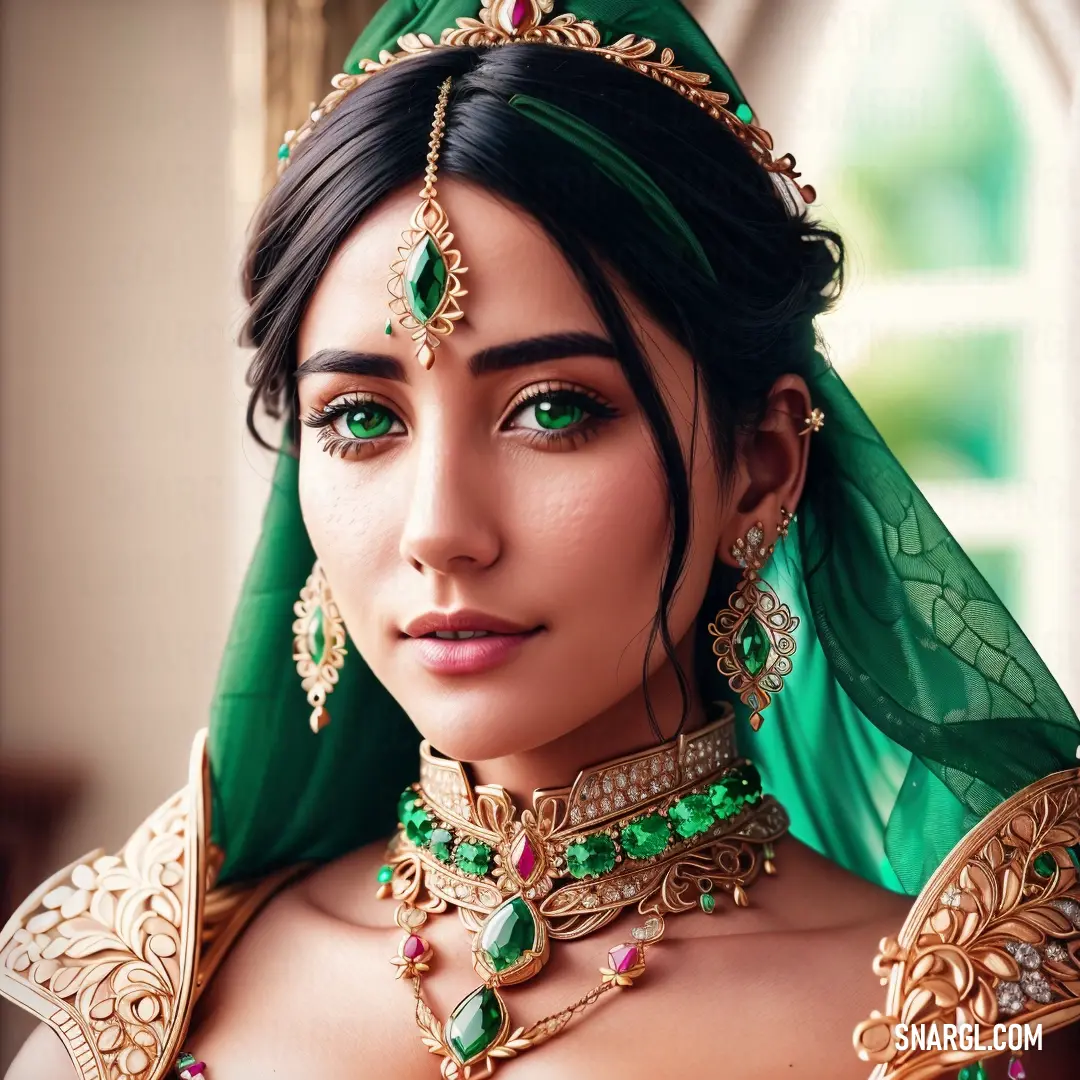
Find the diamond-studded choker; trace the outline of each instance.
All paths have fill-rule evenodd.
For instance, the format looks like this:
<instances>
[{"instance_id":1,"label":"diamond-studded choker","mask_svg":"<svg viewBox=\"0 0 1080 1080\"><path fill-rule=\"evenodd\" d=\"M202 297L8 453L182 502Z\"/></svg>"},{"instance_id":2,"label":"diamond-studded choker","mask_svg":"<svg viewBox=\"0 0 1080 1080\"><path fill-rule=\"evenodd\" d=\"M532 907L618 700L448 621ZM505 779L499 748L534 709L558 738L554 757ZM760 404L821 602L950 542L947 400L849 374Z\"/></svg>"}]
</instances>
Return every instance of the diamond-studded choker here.
<instances>
[{"instance_id":1,"label":"diamond-studded choker","mask_svg":"<svg viewBox=\"0 0 1080 1080\"><path fill-rule=\"evenodd\" d=\"M697 909L711 914L719 894L728 893L738 907L748 905L746 888L762 873L775 873L773 843L788 830L787 814L775 799L763 793L757 767L736 753L732 707L725 705L718 719L697 730L650 749L586 768L568 788L536 790L531 807L519 812L501 785L471 786L463 764L435 753L425 739L420 748L420 780L403 792L398 805L399 826L378 875L378 896L398 901L394 919L405 933L392 964L413 983L416 1017L426 1047L441 1058L445 1080L467 1080L475 1068L491 1069L497 1059L511 1057L550 1037L609 989L628 986L645 971L645 951L663 937L665 915ZM603 927L633 903L645 919L624 942L609 949L601 981L573 1005L528 1027L512 1028L500 989L535 976L548 961L552 941L580 938ZM443 1026L433 1015L421 993L421 978L431 965L434 950L419 932L429 915L443 912L452 904L468 930L474 933L471 961L484 983L458 1003Z\"/></svg>"}]
</instances>

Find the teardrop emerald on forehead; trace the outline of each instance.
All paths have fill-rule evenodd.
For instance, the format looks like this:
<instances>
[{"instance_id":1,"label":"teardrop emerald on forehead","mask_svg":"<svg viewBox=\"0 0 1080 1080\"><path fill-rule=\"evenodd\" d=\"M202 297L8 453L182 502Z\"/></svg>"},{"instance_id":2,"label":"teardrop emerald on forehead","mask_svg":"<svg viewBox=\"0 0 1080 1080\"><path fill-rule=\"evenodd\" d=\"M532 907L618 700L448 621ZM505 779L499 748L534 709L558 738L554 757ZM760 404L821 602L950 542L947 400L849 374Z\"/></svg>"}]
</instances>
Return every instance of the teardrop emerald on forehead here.
<instances>
[{"instance_id":1,"label":"teardrop emerald on forehead","mask_svg":"<svg viewBox=\"0 0 1080 1080\"><path fill-rule=\"evenodd\" d=\"M426 234L424 240L415 247L407 260L404 278L406 302L410 312L419 323L428 323L438 311L447 288L448 276L446 263L436 243L430 234Z\"/></svg>"}]
</instances>

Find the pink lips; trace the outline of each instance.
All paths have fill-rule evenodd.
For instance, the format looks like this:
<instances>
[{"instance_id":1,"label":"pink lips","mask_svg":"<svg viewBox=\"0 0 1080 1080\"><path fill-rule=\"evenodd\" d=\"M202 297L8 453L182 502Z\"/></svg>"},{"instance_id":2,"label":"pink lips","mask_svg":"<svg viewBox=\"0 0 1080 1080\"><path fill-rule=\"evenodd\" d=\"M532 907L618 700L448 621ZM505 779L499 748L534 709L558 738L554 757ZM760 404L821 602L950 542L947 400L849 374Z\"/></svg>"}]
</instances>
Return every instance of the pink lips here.
<instances>
[{"instance_id":1,"label":"pink lips","mask_svg":"<svg viewBox=\"0 0 1080 1080\"><path fill-rule=\"evenodd\" d=\"M472 674L492 669L514 656L523 644L541 631L543 627L531 627L472 609L459 609L446 612L429 612L410 621L405 628L405 640L415 652L419 663L430 671L440 674ZM432 637L435 631L486 631L485 635L477 638L452 639Z\"/></svg>"},{"instance_id":2,"label":"pink lips","mask_svg":"<svg viewBox=\"0 0 1080 1080\"><path fill-rule=\"evenodd\" d=\"M415 652L418 660L427 670L440 674L473 674L492 669L505 662L515 655L525 642L541 632L538 628L531 631L509 634L491 634L480 638L464 639L444 639L432 637L408 638L408 644Z\"/></svg>"}]
</instances>

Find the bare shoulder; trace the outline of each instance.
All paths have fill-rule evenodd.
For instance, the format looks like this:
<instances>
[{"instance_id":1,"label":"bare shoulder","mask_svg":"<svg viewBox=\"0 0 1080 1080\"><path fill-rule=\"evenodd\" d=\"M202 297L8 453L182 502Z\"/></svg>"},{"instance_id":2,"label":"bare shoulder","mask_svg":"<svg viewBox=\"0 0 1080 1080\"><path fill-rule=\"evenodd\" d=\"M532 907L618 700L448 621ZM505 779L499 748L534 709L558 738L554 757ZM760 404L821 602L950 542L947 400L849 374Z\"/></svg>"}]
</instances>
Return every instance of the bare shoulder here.
<instances>
[{"instance_id":1,"label":"bare shoulder","mask_svg":"<svg viewBox=\"0 0 1080 1080\"><path fill-rule=\"evenodd\" d=\"M79 1080L79 1073L75 1068L60 1038L46 1024L41 1024L32 1033L23 1045L6 1073L5 1080Z\"/></svg>"}]
</instances>

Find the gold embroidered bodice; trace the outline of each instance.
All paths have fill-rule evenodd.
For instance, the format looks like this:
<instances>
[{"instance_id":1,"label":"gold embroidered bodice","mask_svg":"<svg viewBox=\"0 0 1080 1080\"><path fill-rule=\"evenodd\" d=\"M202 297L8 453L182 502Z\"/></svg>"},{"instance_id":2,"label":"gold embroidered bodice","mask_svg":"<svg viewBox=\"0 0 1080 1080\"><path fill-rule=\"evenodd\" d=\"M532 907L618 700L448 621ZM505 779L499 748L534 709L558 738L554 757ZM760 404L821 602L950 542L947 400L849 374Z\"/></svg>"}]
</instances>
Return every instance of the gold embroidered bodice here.
<instances>
[{"instance_id":1,"label":"gold embroidered bodice","mask_svg":"<svg viewBox=\"0 0 1080 1080\"><path fill-rule=\"evenodd\" d=\"M209 780L204 731L195 738L188 784L145 821L116 856L95 850L48 879L23 902L0 933L0 993L58 1031L82 1080L169 1080L197 999L234 941L270 896L305 868L293 866L250 884L214 885L222 857L209 840ZM876 1080L924 1080L950 1073L979 1055L924 1049L896 1050L897 1024L1041 1022L1045 1034L1080 1017L1080 878L1073 852L1080 852L1080 770L1067 770L1038 781L1000 805L966 835L926 884L896 937L883 939L874 967L886 988L884 1007L855 1028L855 1047Z\"/></svg>"}]
</instances>

